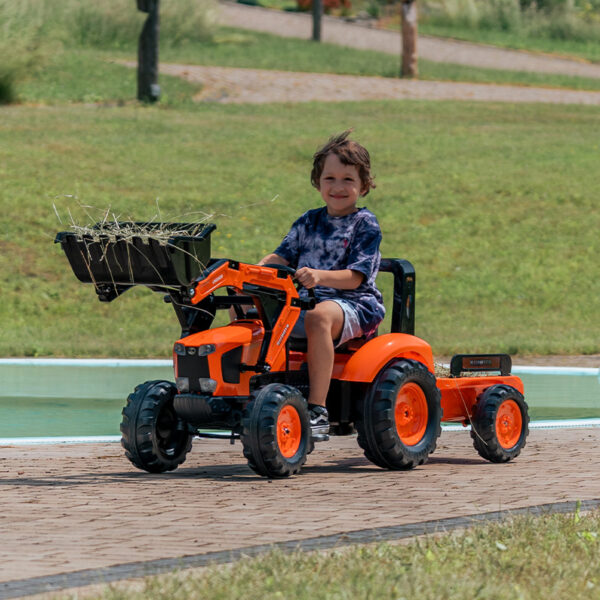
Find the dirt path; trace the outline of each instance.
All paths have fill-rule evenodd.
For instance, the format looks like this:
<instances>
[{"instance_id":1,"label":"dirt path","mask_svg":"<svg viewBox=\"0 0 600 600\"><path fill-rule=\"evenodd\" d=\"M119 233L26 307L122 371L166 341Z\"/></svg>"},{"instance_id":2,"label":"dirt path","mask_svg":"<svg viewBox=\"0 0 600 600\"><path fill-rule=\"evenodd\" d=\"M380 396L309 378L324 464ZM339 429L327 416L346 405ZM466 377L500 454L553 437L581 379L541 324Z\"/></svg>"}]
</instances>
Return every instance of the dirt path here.
<instances>
[{"instance_id":1,"label":"dirt path","mask_svg":"<svg viewBox=\"0 0 600 600\"><path fill-rule=\"evenodd\" d=\"M529 52L510 50L465 42L448 40L420 35L418 43L418 51L421 58L437 62L452 63L479 67L518 71L529 71L570 75L593 78L600 78L600 64L594 64ZM312 20L309 14L278 11L223 1L220 5L220 22L225 25L266 32L286 37L310 39L312 32ZM370 49L393 54L400 56L400 35L396 32L367 27L325 16L322 25L322 41L362 49Z\"/></svg>"},{"instance_id":2,"label":"dirt path","mask_svg":"<svg viewBox=\"0 0 600 600\"><path fill-rule=\"evenodd\" d=\"M344 533L362 531L557 502L600 499L598 467L600 460L600 429L533 430L521 456L511 463L499 465L486 462L474 452L468 432L443 432L437 449L427 464L409 472L386 471L374 466L363 457L354 437L335 438L316 447L301 475L285 480L271 481L258 477L246 465L239 442L232 447L225 441L196 440L186 463L172 474L152 475L134 469L118 444L17 447L0 447L0 597L5 598L6 582L152 560L197 555L279 542L291 542Z\"/></svg>"},{"instance_id":3,"label":"dirt path","mask_svg":"<svg viewBox=\"0 0 600 600\"><path fill-rule=\"evenodd\" d=\"M160 64L160 73L175 75L203 85L203 89L196 99L207 102L232 103L307 102L312 101L329 102L388 99L456 100L600 105L600 92L467 83L427 81L415 81L400 79L314 73L307 73L222 67L164 64ZM134 68L135 63L125 63Z\"/></svg>"},{"instance_id":4,"label":"dirt path","mask_svg":"<svg viewBox=\"0 0 600 600\"><path fill-rule=\"evenodd\" d=\"M197 96L198 101L225 103L307 102L350 101L384 99L455 100L600 105L600 92L502 85L433 81L415 81L387 78L203 66L161 64L161 73L179 76L203 85L203 91ZM510 51L481 45L421 37L419 51L421 57L437 61L503 69L566 74L600 78L600 66L525 52ZM220 23L228 25L268 32L287 37L310 38L312 24L310 15L271 10L224 1L220 3ZM323 41L365 49L373 49L396 54L400 53L400 37L397 33L358 25L326 16L323 25Z\"/></svg>"}]
</instances>

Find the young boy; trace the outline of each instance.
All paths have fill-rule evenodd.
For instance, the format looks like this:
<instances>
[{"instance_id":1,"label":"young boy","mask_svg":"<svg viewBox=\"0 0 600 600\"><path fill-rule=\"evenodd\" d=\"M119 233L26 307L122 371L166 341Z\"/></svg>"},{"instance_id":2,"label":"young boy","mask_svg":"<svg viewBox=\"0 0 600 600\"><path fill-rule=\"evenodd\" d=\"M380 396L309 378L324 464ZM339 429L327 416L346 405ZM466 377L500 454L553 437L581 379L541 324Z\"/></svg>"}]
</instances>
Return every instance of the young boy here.
<instances>
[{"instance_id":1,"label":"young boy","mask_svg":"<svg viewBox=\"0 0 600 600\"><path fill-rule=\"evenodd\" d=\"M275 252L264 257L258 264L274 263L292 266L296 269L296 279L307 289L314 289L318 305L312 310L303 312L291 336L307 338L307 358L310 382L310 392L308 400L311 427L314 433L327 433L329 429L328 411L325 407L334 361L334 347L356 337L372 334L383 318L385 311L381 295L375 284L375 277L379 268L381 232L375 216L365 208L357 208L357 201L375 187L370 170L370 157L366 148L348 138L349 130L333 138L314 155L311 183L321 194L325 207L310 210L297 219Z\"/></svg>"}]
</instances>

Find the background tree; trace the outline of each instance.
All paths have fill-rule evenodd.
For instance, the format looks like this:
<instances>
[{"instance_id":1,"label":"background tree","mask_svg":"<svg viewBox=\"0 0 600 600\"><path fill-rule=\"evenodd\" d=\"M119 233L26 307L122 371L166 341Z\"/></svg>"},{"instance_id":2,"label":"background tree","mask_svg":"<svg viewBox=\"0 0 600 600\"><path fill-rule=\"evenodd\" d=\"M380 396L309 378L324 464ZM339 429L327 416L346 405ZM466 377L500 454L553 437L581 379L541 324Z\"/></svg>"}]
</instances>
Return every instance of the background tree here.
<instances>
[{"instance_id":1,"label":"background tree","mask_svg":"<svg viewBox=\"0 0 600 600\"><path fill-rule=\"evenodd\" d=\"M418 17L417 4L416 0L403 0L401 7L401 17L402 25L401 29L402 39L402 56L401 77L414 78L418 76L417 30L418 28L417 23Z\"/></svg>"}]
</instances>

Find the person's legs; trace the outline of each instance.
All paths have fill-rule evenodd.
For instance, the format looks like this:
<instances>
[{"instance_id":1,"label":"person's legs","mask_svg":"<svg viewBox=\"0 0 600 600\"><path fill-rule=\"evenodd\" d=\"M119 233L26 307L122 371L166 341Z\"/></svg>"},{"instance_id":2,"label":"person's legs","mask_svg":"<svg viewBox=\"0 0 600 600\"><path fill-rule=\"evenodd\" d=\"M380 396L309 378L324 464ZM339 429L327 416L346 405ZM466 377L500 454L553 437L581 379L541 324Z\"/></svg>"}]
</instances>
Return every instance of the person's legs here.
<instances>
[{"instance_id":1,"label":"person's legs","mask_svg":"<svg viewBox=\"0 0 600 600\"><path fill-rule=\"evenodd\" d=\"M340 305L333 301L322 301L314 309L306 312L305 319L305 327L307 338L307 358L310 381L310 392L308 401L309 405L325 406L334 362L334 340L340 336L344 326L344 313Z\"/></svg>"}]
</instances>

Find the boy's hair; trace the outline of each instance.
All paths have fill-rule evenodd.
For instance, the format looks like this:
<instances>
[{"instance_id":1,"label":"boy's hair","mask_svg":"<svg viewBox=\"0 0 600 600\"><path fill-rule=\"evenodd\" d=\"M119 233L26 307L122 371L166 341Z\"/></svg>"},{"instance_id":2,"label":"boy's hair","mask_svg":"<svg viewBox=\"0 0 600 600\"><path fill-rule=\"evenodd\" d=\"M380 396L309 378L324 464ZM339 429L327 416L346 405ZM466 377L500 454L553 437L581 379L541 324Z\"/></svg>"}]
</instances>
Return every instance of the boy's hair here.
<instances>
[{"instance_id":1,"label":"boy's hair","mask_svg":"<svg viewBox=\"0 0 600 600\"><path fill-rule=\"evenodd\" d=\"M314 187L319 189L319 183L326 158L331 153L336 154L342 163L345 165L357 166L361 183L361 195L366 196L371 188L376 187L371 174L371 169L369 152L361 145L353 140L347 138L353 130L349 129L338 135L333 137L320 149L313 155L313 167L311 173L311 182Z\"/></svg>"}]
</instances>

